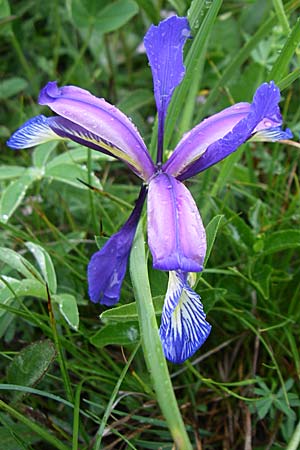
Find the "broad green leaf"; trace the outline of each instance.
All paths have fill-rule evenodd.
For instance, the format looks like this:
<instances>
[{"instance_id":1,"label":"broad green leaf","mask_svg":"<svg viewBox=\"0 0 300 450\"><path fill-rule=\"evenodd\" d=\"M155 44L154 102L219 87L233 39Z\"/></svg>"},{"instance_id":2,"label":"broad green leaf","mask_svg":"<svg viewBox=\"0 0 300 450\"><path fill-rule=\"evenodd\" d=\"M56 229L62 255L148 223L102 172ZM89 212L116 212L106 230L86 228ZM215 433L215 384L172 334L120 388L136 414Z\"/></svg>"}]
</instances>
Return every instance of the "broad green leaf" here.
<instances>
[{"instance_id":1,"label":"broad green leaf","mask_svg":"<svg viewBox=\"0 0 300 450\"><path fill-rule=\"evenodd\" d=\"M82 179L83 181L88 182L88 173L87 169L88 168L73 164L60 164L62 165L57 165L50 167L46 166L45 177L51 180L59 181L70 185L77 188L84 189L88 188L77 179ZM100 188L101 186L99 179L92 174L92 184Z\"/></svg>"},{"instance_id":2,"label":"broad green leaf","mask_svg":"<svg viewBox=\"0 0 300 450\"><path fill-rule=\"evenodd\" d=\"M35 258L39 266L45 281L48 285L51 293L56 293L57 287L56 275L53 263L51 258L44 248L36 243L28 242L24 245L28 248Z\"/></svg>"},{"instance_id":3,"label":"broad green leaf","mask_svg":"<svg viewBox=\"0 0 300 450\"><path fill-rule=\"evenodd\" d=\"M53 300L58 303L59 307L59 309L64 318L70 327L77 331L78 330L79 322L79 314L76 299L73 295L69 294L59 294L53 296Z\"/></svg>"},{"instance_id":4,"label":"broad green leaf","mask_svg":"<svg viewBox=\"0 0 300 450\"><path fill-rule=\"evenodd\" d=\"M268 397L266 398L260 399L255 402L259 418L262 419L266 416L270 409L272 405L272 397Z\"/></svg>"},{"instance_id":5,"label":"broad green leaf","mask_svg":"<svg viewBox=\"0 0 300 450\"><path fill-rule=\"evenodd\" d=\"M17 208L20 204L25 196L27 190L34 181L40 179L41 175L40 171L30 168L18 179L10 183L6 189L2 193L0 201L0 221L6 223Z\"/></svg>"},{"instance_id":6,"label":"broad green leaf","mask_svg":"<svg viewBox=\"0 0 300 450\"><path fill-rule=\"evenodd\" d=\"M111 323L102 327L97 333L93 335L90 339L91 344L97 347L102 347L113 344L120 345L127 345L139 342L139 331L138 324L135 320L135 322L127 322Z\"/></svg>"},{"instance_id":7,"label":"broad green leaf","mask_svg":"<svg viewBox=\"0 0 300 450\"><path fill-rule=\"evenodd\" d=\"M23 175L26 170L26 168L25 167L10 165L1 165L0 168L0 180L7 180L20 177L22 175Z\"/></svg>"},{"instance_id":8,"label":"broad green leaf","mask_svg":"<svg viewBox=\"0 0 300 450\"><path fill-rule=\"evenodd\" d=\"M277 252L291 248L295 248L295 249L300 247L300 230L288 229L287 230L283 230L275 232L266 236L263 242L262 254L269 254Z\"/></svg>"},{"instance_id":9,"label":"broad green leaf","mask_svg":"<svg viewBox=\"0 0 300 450\"><path fill-rule=\"evenodd\" d=\"M47 169L49 170L55 166L58 166L62 164L68 164L81 163L87 161L88 157L88 150L86 147L80 146L77 143L78 148L76 148L68 151L56 156L47 163ZM109 161L114 160L113 158L100 152L96 151L92 151L91 156L92 160L102 160Z\"/></svg>"},{"instance_id":10,"label":"broad green leaf","mask_svg":"<svg viewBox=\"0 0 300 450\"><path fill-rule=\"evenodd\" d=\"M13 96L17 94L23 90L27 87L28 83L25 79L18 77L11 77L13 78L6 79L2 81L0 81L0 100L3 100Z\"/></svg>"},{"instance_id":11,"label":"broad green leaf","mask_svg":"<svg viewBox=\"0 0 300 450\"><path fill-rule=\"evenodd\" d=\"M41 276L35 267L26 259L19 253L11 249L4 247L0 247L0 261L12 268L16 270L25 277L28 278L41 280Z\"/></svg>"},{"instance_id":12,"label":"broad green leaf","mask_svg":"<svg viewBox=\"0 0 300 450\"><path fill-rule=\"evenodd\" d=\"M43 168L46 164L51 155L51 154L55 149L58 144L58 141L50 141L37 146L34 150L32 154L32 158L34 166L39 168Z\"/></svg>"},{"instance_id":13,"label":"broad green leaf","mask_svg":"<svg viewBox=\"0 0 300 450\"><path fill-rule=\"evenodd\" d=\"M116 30L127 23L138 11L138 7L135 1L131 0L119 0L111 2L95 0L73 0L72 5L72 15L75 25L79 28L88 28L92 27L100 33L103 34Z\"/></svg>"},{"instance_id":14,"label":"broad green leaf","mask_svg":"<svg viewBox=\"0 0 300 450\"><path fill-rule=\"evenodd\" d=\"M212 219L206 227L207 248L204 264L204 266L205 266L208 260L212 250L217 234L219 228L222 220L225 217L222 215L217 215Z\"/></svg>"},{"instance_id":15,"label":"broad green leaf","mask_svg":"<svg viewBox=\"0 0 300 450\"><path fill-rule=\"evenodd\" d=\"M7 286L0 289L0 305L9 305L13 299L26 296L47 299L47 294L45 286L40 282L36 280L28 279L24 279L22 280L18 280L10 281ZM0 317L6 313L5 309L0 309Z\"/></svg>"},{"instance_id":16,"label":"broad green leaf","mask_svg":"<svg viewBox=\"0 0 300 450\"><path fill-rule=\"evenodd\" d=\"M136 306L136 301L128 304L115 307L111 309L106 310L100 315L100 319L105 323L118 322L131 322L138 321L138 316ZM156 315L162 314L161 313L163 305L164 297L161 296L153 298L153 301Z\"/></svg>"},{"instance_id":17,"label":"broad green leaf","mask_svg":"<svg viewBox=\"0 0 300 450\"><path fill-rule=\"evenodd\" d=\"M56 356L56 352L53 343L49 340L35 342L20 351L18 355L16 355L8 367L7 374L7 379L8 383L13 384L32 387L42 379L48 370L50 365L54 360ZM22 397L24 393L15 391L14 394L15 399Z\"/></svg>"}]
</instances>

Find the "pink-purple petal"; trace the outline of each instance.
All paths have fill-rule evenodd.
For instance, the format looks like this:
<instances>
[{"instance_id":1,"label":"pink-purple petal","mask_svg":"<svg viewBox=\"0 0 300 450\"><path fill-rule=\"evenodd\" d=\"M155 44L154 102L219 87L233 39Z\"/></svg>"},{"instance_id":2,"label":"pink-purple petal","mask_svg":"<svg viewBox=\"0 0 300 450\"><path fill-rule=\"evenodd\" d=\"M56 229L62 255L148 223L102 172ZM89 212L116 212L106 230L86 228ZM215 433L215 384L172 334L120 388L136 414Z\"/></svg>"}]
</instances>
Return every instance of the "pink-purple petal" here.
<instances>
[{"instance_id":1,"label":"pink-purple petal","mask_svg":"<svg viewBox=\"0 0 300 450\"><path fill-rule=\"evenodd\" d=\"M87 91L74 86L67 86L58 88L56 82L49 82L42 90L39 97L39 103L48 106L60 116L85 129L87 133L91 133L110 146L121 150L121 155L117 156L120 160L134 162L135 173L146 181L154 172L154 166L147 149L138 131L129 118L114 106L110 104L103 99L97 98ZM132 169L132 163L130 165Z\"/></svg>"},{"instance_id":2,"label":"pink-purple petal","mask_svg":"<svg viewBox=\"0 0 300 450\"><path fill-rule=\"evenodd\" d=\"M149 186L148 203L148 242L152 255L154 268L162 270L177 270L197 272L203 270L203 263L206 251L206 239L205 230L198 210L194 200L189 191L184 185L173 177L165 173L161 173L150 180Z\"/></svg>"}]
</instances>

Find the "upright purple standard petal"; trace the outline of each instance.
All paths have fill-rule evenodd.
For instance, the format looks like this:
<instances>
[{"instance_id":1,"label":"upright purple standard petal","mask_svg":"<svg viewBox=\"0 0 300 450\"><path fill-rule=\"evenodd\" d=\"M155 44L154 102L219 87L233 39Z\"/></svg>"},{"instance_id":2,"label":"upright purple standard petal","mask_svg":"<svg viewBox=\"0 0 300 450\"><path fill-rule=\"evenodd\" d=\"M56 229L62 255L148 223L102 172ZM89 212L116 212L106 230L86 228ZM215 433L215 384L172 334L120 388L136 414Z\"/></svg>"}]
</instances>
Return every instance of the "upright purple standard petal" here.
<instances>
[{"instance_id":1,"label":"upright purple standard petal","mask_svg":"<svg viewBox=\"0 0 300 450\"><path fill-rule=\"evenodd\" d=\"M169 282L163 309L162 314L160 329L159 331L164 352L167 359L174 363L181 363L193 355L198 348L205 342L211 330L211 326L205 319L206 316L203 310L203 306L199 295L191 289L186 279L188 274L178 272L169 272Z\"/></svg>"},{"instance_id":2,"label":"upright purple standard petal","mask_svg":"<svg viewBox=\"0 0 300 450\"><path fill-rule=\"evenodd\" d=\"M147 191L144 185L141 190L134 209L129 218L122 228L108 240L101 250L97 251L92 257L88 266L88 275L89 295L92 302L111 306L118 302L120 295L121 286L125 275L129 256L136 229L143 206L146 196Z\"/></svg>"},{"instance_id":3,"label":"upright purple standard petal","mask_svg":"<svg viewBox=\"0 0 300 450\"><path fill-rule=\"evenodd\" d=\"M155 98L158 112L158 151L157 162L162 163L164 124L167 109L174 91L177 86L183 79L185 72L185 68L183 64L183 48L187 38L190 36L190 29L187 19L182 17L173 16L161 22L156 26L152 25L145 36L144 43L152 72Z\"/></svg>"},{"instance_id":4,"label":"upright purple standard petal","mask_svg":"<svg viewBox=\"0 0 300 450\"><path fill-rule=\"evenodd\" d=\"M68 138L73 139L78 141L78 129L81 128L82 132L82 139L86 141L85 144L89 146L89 140L93 145L96 141L100 147L105 149L112 155L122 160L129 165L133 171L145 181L154 173L154 166L147 149L141 137L136 128L126 115L103 99L99 99L87 91L74 86L67 86L58 88L56 82L49 82L40 93L39 99L39 103L43 105L47 105L55 112L67 120L68 130ZM72 124L74 133L72 135Z\"/></svg>"},{"instance_id":5,"label":"upright purple standard petal","mask_svg":"<svg viewBox=\"0 0 300 450\"><path fill-rule=\"evenodd\" d=\"M149 184L148 207L148 242L153 258L153 264L154 268L164 270L181 270L187 272L200 272L203 268L203 263L206 251L206 239L205 232L199 212L195 203L188 189L180 182L173 177L165 173L161 173L151 179Z\"/></svg>"},{"instance_id":6,"label":"upright purple standard petal","mask_svg":"<svg viewBox=\"0 0 300 450\"><path fill-rule=\"evenodd\" d=\"M191 177L223 159L229 155L254 134L258 131L261 135L263 129L265 134L269 129L277 128L277 133L273 135L272 140L287 138L290 134L289 130L279 133L278 130L282 123L282 119L278 105L280 98L280 92L274 82L262 84L257 90L254 96L252 104L244 103L239 103L220 112L203 121L183 137L168 160L163 167L163 170L181 180Z\"/></svg>"}]
</instances>

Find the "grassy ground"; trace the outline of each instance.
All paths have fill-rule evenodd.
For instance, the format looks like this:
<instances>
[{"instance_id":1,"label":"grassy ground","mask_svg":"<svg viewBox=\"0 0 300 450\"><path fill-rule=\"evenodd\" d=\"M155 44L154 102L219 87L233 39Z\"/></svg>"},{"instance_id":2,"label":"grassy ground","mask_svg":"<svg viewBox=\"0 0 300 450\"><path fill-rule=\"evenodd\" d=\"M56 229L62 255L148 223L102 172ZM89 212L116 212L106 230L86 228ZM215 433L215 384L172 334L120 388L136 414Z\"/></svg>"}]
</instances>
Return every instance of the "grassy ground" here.
<instances>
[{"instance_id":1,"label":"grassy ground","mask_svg":"<svg viewBox=\"0 0 300 450\"><path fill-rule=\"evenodd\" d=\"M185 16L191 3L185 0L161 1L125 1L112 3L111 14L104 14L109 1L83 0L64 1L2 0L0 4L0 100L0 132L2 140L0 174L0 259L1 413L0 440L6 450L29 449L173 449L172 438L157 403L139 342L138 323L125 317L116 322L108 318L101 322L99 316L106 308L91 304L87 297L86 265L96 246L94 235L102 242L122 225L130 212L139 189L139 181L119 163L77 145L45 144L32 150L15 152L5 147L5 141L14 130L30 117L47 110L37 105L38 91L50 80L78 85L115 104L134 120L150 149L155 149L155 138L151 138L155 110L150 69L141 47L142 38L151 23L156 23L171 10ZM192 359L181 366L169 365L172 383L194 449L257 450L298 449L292 441L299 418L300 404L299 375L300 223L299 148L286 143L249 143L225 161L190 180L189 185L206 225L213 219L217 236L206 270L196 284L213 328L208 340ZM300 128L299 50L300 28L297 17L300 1L205 1L192 1L189 19L195 37L186 46L190 77L171 105L167 133L168 148L172 149L182 133L205 117L237 101L250 101L257 86L264 81L275 80L282 90L281 108L286 126L292 129L297 141ZM166 290L167 276L148 266L153 296L158 303ZM131 280L127 274L121 297L121 305L134 301ZM93 192L77 179L94 185Z\"/></svg>"}]
</instances>

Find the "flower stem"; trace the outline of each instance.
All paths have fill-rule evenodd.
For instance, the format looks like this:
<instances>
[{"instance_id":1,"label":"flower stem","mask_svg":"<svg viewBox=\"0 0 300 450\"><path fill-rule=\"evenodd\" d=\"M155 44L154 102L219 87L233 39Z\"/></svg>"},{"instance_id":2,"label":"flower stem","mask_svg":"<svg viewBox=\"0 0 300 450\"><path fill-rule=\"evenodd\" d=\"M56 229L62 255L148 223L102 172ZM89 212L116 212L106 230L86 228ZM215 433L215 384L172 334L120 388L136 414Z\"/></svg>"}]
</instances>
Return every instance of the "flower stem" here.
<instances>
[{"instance_id":1,"label":"flower stem","mask_svg":"<svg viewBox=\"0 0 300 450\"><path fill-rule=\"evenodd\" d=\"M299 425L297 425L290 441L286 449L289 450L295 450L299 449L300 439L300 420L298 424Z\"/></svg>"},{"instance_id":2,"label":"flower stem","mask_svg":"<svg viewBox=\"0 0 300 450\"><path fill-rule=\"evenodd\" d=\"M137 306L142 343L144 355L147 367L150 373L152 381L156 394L158 403L165 418L172 436L178 449L183 450L193 450L183 422L171 382L166 361L163 352L159 336L154 307L152 300L147 269L147 264L144 243L144 237L141 224L140 224L137 231L130 257L130 270Z\"/></svg>"}]
</instances>

